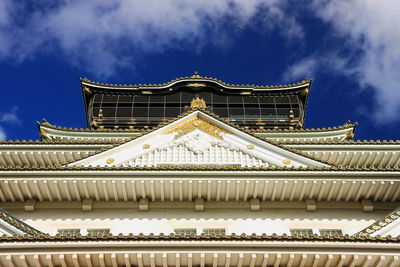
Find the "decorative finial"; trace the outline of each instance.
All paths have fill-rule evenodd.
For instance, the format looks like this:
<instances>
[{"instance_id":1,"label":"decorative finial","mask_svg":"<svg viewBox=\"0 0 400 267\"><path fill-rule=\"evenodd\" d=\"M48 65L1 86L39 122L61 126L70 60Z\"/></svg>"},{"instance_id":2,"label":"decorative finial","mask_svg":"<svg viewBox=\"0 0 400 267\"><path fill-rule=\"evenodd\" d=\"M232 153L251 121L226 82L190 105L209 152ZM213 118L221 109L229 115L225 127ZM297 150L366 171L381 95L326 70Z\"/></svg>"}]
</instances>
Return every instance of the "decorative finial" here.
<instances>
[{"instance_id":1,"label":"decorative finial","mask_svg":"<svg viewBox=\"0 0 400 267\"><path fill-rule=\"evenodd\" d=\"M49 126L50 124L44 117L42 120L42 125L46 125Z\"/></svg>"},{"instance_id":2,"label":"decorative finial","mask_svg":"<svg viewBox=\"0 0 400 267\"><path fill-rule=\"evenodd\" d=\"M193 109L205 109L207 107L205 102L204 99L199 99L201 98L197 97L195 98L191 101L191 103L190 108Z\"/></svg>"},{"instance_id":3,"label":"decorative finial","mask_svg":"<svg viewBox=\"0 0 400 267\"><path fill-rule=\"evenodd\" d=\"M199 78L202 76L200 76L198 71L194 71L194 75L190 76L193 78Z\"/></svg>"}]
</instances>

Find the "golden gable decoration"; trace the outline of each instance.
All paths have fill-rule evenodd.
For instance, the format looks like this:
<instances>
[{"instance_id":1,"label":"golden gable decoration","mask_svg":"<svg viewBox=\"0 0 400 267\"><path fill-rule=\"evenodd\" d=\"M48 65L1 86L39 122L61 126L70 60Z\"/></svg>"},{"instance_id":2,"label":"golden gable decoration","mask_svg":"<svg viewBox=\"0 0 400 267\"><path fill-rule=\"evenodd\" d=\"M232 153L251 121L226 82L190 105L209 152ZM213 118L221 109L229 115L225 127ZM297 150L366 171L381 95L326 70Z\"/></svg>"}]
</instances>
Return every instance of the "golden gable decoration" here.
<instances>
[{"instance_id":1,"label":"golden gable decoration","mask_svg":"<svg viewBox=\"0 0 400 267\"><path fill-rule=\"evenodd\" d=\"M203 109L207 108L206 104L204 100L205 99L199 99L201 98L198 97L194 98L191 102L190 108L192 109L196 108L199 109Z\"/></svg>"},{"instance_id":2,"label":"golden gable decoration","mask_svg":"<svg viewBox=\"0 0 400 267\"><path fill-rule=\"evenodd\" d=\"M229 133L223 129L203 120L196 117L196 118L180 125L177 127L169 131L167 134L174 133L178 132L177 133L174 138L177 139L197 129L198 129L214 137L222 140L223 139L221 135L219 134L224 133Z\"/></svg>"}]
</instances>

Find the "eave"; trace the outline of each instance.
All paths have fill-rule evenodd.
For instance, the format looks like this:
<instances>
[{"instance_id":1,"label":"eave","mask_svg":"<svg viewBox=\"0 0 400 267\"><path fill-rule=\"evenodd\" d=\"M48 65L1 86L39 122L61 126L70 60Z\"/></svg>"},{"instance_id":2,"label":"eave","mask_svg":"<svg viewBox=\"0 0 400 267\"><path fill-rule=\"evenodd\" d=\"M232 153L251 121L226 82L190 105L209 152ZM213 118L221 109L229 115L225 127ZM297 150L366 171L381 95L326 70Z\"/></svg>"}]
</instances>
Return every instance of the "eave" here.
<instances>
[{"instance_id":1,"label":"eave","mask_svg":"<svg viewBox=\"0 0 400 267\"><path fill-rule=\"evenodd\" d=\"M172 201L176 200L193 201L199 194L207 200L222 201L248 201L254 197L262 201L303 201L309 197L318 201L359 201L363 199L370 199L374 201L400 201L400 189L399 170L382 170L316 169L252 169L210 168L201 170L200 168L103 168L86 167L60 168L22 169L6 169L0 170L0 199L4 202L24 201L33 198L42 201L80 201L89 198L99 201L138 201L142 198L146 198L150 201Z\"/></svg>"},{"instance_id":2,"label":"eave","mask_svg":"<svg viewBox=\"0 0 400 267\"><path fill-rule=\"evenodd\" d=\"M305 143L304 144L298 143L289 143L291 142L285 144L286 147L290 147L331 163L337 166L344 166L360 168L398 168L400 165L400 143L396 142L342 142L331 143L327 142Z\"/></svg>"},{"instance_id":3,"label":"eave","mask_svg":"<svg viewBox=\"0 0 400 267\"><path fill-rule=\"evenodd\" d=\"M114 84L102 83L91 81L86 78L80 79L82 86L89 86L100 89L125 90L158 89L162 89L170 87L175 85L178 83L184 83L188 82L192 83L197 82L210 82L227 89L252 90L265 90L274 91L291 90L295 90L300 88L309 87L311 80L306 79L296 83L284 85L269 85L231 84L222 81L215 78L208 77L204 77L199 75L193 75L189 77L181 77L162 84Z\"/></svg>"},{"instance_id":4,"label":"eave","mask_svg":"<svg viewBox=\"0 0 400 267\"><path fill-rule=\"evenodd\" d=\"M32 264L39 266L47 265L54 266L109 266L140 266L144 267L157 266L222 266L296 266L300 265L306 267L327 265L334 266L378 266L382 267L395 266L399 260L398 252L400 245L397 237L382 238L364 237L356 237L328 238L316 236L310 237L303 237L255 235L239 235L223 237L182 237L166 235L160 236L152 235L128 236L122 235L99 238L85 237L63 238L41 235L30 239L22 237L3 237L0 250L0 261L2 265L21 266Z\"/></svg>"},{"instance_id":5,"label":"eave","mask_svg":"<svg viewBox=\"0 0 400 267\"><path fill-rule=\"evenodd\" d=\"M68 128L52 125L46 121L41 123L37 122L41 136L43 140L56 140L85 141L92 142L90 141L109 142L123 140L137 136L139 134L148 132L153 129L92 129L88 128L84 129L72 128ZM330 141L340 141L352 139L354 135L356 124L347 123L342 126L325 128L309 129L292 129L294 130L285 129L245 130L266 139L276 140L280 142L307 142ZM218 118L225 122L229 122L229 120L224 118ZM178 117L178 118L185 114L185 113ZM166 123L162 123L164 126ZM159 126L154 127L158 128Z\"/></svg>"}]
</instances>

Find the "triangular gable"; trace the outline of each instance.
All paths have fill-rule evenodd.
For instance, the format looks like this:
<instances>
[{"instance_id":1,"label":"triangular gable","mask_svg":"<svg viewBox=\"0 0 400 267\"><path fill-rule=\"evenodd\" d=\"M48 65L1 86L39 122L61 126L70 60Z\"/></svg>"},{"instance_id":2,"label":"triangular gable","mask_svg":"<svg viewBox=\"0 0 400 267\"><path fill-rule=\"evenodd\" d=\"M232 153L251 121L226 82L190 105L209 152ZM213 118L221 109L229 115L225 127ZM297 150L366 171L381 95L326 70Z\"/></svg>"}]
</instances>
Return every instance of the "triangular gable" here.
<instances>
[{"instance_id":1,"label":"triangular gable","mask_svg":"<svg viewBox=\"0 0 400 267\"><path fill-rule=\"evenodd\" d=\"M199 110L194 110L182 117L142 136L131 140L125 143L72 163L68 166L148 166L189 164L198 165L234 165L250 167L270 166L289 167L328 167L329 165L295 151L289 150L283 147L261 139L213 116L213 114Z\"/></svg>"}]
</instances>

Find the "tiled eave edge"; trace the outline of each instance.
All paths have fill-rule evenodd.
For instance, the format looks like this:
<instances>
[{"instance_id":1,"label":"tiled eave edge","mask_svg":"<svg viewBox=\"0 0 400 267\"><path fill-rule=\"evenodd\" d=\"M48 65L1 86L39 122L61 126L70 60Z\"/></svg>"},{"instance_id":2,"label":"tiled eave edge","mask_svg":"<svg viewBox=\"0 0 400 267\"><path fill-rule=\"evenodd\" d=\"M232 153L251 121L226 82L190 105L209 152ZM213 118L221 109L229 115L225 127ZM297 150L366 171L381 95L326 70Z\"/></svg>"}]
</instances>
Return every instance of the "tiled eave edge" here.
<instances>
[{"instance_id":1,"label":"tiled eave edge","mask_svg":"<svg viewBox=\"0 0 400 267\"><path fill-rule=\"evenodd\" d=\"M331 146L335 147L342 146L342 147L351 146L379 146L385 147L390 146L400 147L400 140L288 140L283 139L281 140L274 140L274 141L284 145L299 146L316 146L327 147Z\"/></svg>"},{"instance_id":2,"label":"tiled eave edge","mask_svg":"<svg viewBox=\"0 0 400 267\"><path fill-rule=\"evenodd\" d=\"M147 129L121 129L123 128L115 129L110 129L106 128L101 130L100 129L82 128L70 128L54 125L48 124L38 123L39 127L45 129L50 129L61 132L71 133L75 132L76 133L93 133L115 135L129 133L134 135L135 133L146 132L149 130ZM334 132L346 130L351 130L356 126L353 124L350 126L341 126L325 128L320 128L290 129L292 130L286 129L266 129L262 130L258 129L249 130L256 134L263 134L274 133L282 135L289 134L297 134L302 133L306 134L328 132Z\"/></svg>"},{"instance_id":3,"label":"tiled eave edge","mask_svg":"<svg viewBox=\"0 0 400 267\"><path fill-rule=\"evenodd\" d=\"M35 141L29 140L16 140L0 141L0 149L1 147L12 146L36 146L34 145L41 146L50 146L71 145L92 145L90 144L99 145L108 145L123 142L122 140L78 140L58 139L54 139L50 140L42 140L44 141L36 140Z\"/></svg>"},{"instance_id":4,"label":"tiled eave edge","mask_svg":"<svg viewBox=\"0 0 400 267\"><path fill-rule=\"evenodd\" d=\"M32 227L20 220L14 217L4 210L0 208L0 220L2 220L19 230L27 234L25 235L27 236L31 236L37 234L42 234L41 232Z\"/></svg>"},{"instance_id":5,"label":"tiled eave edge","mask_svg":"<svg viewBox=\"0 0 400 267\"><path fill-rule=\"evenodd\" d=\"M375 233L389 226L400 219L400 208L397 208L381 219L375 222L359 232L355 235L361 236L370 235Z\"/></svg>"},{"instance_id":6,"label":"tiled eave edge","mask_svg":"<svg viewBox=\"0 0 400 267\"><path fill-rule=\"evenodd\" d=\"M124 137L133 136L138 133L145 133L152 130L151 128L149 129L110 129L106 128L101 130L100 129L82 128L71 128L63 127L51 124L46 121L42 122L37 122L39 129L43 129L49 131L53 134L59 133L62 134L71 134L75 133L75 135L91 133L92 134L101 135L111 137L116 136L120 137ZM265 130L257 129L251 129L247 130L255 134L265 135L270 134L276 134L284 136L287 134L292 134L294 135L299 134L328 133L332 132L333 135L338 134L343 134L343 132L349 131L353 132L355 127L358 123L351 124L347 123L338 127L318 128L294 129L263 129ZM227 118L222 118L218 117L226 122L230 120ZM186 114L186 112L179 116ZM212 113L209 110L208 113ZM166 124L164 122L160 124ZM217 116L216 114L213 115Z\"/></svg>"},{"instance_id":7,"label":"tiled eave edge","mask_svg":"<svg viewBox=\"0 0 400 267\"><path fill-rule=\"evenodd\" d=\"M106 171L116 173L163 173L167 174L169 173L190 172L219 173L219 175L225 175L225 173L229 173L260 174L260 175L270 173L294 174L294 175L310 173L317 174L317 173L326 174L354 174L358 173L363 175L368 173L373 174L383 173L398 174L400 173L400 168L363 168L341 167L310 167L306 168L300 167L255 167L203 166L165 166L139 167L129 166L125 167L119 166L70 166L66 167L58 166L38 166L30 167L26 166L22 167L21 166L9 167L0 165L0 173L15 172L20 173L27 172L25 173L33 172L52 173L56 172L65 173L69 172L74 173L91 173L98 172L103 173Z\"/></svg>"},{"instance_id":8,"label":"tiled eave edge","mask_svg":"<svg viewBox=\"0 0 400 267\"><path fill-rule=\"evenodd\" d=\"M373 237L368 235L362 236L351 236L347 235L341 236L325 236L315 235L309 236L285 235L287 234L279 235L275 234L269 235L265 234L259 235L254 234L250 235L233 233L229 235L214 235L210 236L204 235L183 236L172 234L162 234L156 235L152 234L146 235L142 234L136 235L130 234L126 235L122 234L116 235L108 234L110 235L86 236L77 235L75 236L67 236L44 234L42 233L31 236L27 235L15 235L11 236L3 235L0 239L0 243L7 242L24 242L28 241L35 242L48 242L53 241L66 242L89 241L152 241L156 242L163 241L205 241L203 242L212 241L230 241L234 242L247 241L262 241L266 242L271 241L295 241L324 242L328 241L341 242L361 242L392 243L396 243L400 244L400 236Z\"/></svg>"}]
</instances>

